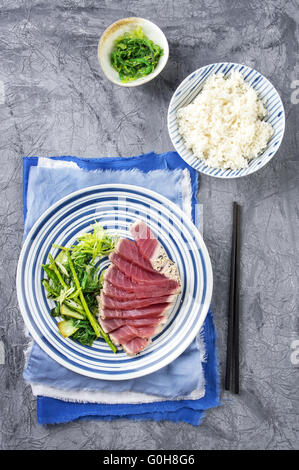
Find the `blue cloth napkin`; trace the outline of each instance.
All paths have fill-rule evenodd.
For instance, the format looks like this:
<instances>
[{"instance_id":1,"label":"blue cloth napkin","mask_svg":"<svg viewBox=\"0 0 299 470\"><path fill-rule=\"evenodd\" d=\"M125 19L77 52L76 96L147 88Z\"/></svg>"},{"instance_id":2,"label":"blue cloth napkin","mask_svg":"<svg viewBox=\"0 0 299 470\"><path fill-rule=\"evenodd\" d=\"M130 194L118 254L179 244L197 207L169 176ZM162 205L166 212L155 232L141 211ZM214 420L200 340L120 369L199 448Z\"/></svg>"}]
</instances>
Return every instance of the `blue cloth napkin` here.
<instances>
[{"instance_id":1,"label":"blue cloth napkin","mask_svg":"<svg viewBox=\"0 0 299 470\"><path fill-rule=\"evenodd\" d=\"M166 419L174 421L180 420L199 425L204 409L219 405L218 392L218 377L215 339L216 335L211 312L209 312L202 333L206 349L206 360L200 368L200 352L194 343L172 364L153 374L130 381L113 382L90 379L63 368L50 358L34 343L24 375L27 381L46 384L65 390L75 389L106 390L144 392L172 399L189 394L197 387L199 382L205 379L205 396L197 400L167 400L134 404L74 403L47 397L38 397L38 420L39 424L64 422L76 419L97 418L109 420L124 417L131 419ZM25 236L41 213L57 200L67 194L83 187L95 184L120 182L143 185L157 191L181 205L182 196L179 191L175 191L179 174L176 170L189 169L192 194L192 218L196 221L196 212L197 172L191 168L174 152L158 155L152 153L137 157L122 158L82 159L74 157L53 157L53 160L74 163L81 169L88 170L83 172L72 168L60 170L41 166L30 171L32 167L38 166L38 157L24 158L24 177L23 182L24 198ZM134 180L135 175L132 170L142 171L138 181ZM161 170L167 173L168 185L163 184L166 176L161 175ZM91 170L103 170L99 181L99 173ZM151 176L146 178L150 171ZM194 367L197 362L198 368Z\"/></svg>"}]
</instances>

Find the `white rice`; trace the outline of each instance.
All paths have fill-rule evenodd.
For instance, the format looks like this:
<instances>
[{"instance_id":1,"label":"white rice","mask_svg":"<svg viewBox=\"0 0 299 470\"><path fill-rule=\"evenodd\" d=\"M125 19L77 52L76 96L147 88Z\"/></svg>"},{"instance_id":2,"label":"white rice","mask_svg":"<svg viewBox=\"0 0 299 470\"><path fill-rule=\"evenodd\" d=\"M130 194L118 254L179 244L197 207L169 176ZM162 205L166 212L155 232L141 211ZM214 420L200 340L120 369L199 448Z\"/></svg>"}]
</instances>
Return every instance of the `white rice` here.
<instances>
[{"instance_id":1,"label":"white rice","mask_svg":"<svg viewBox=\"0 0 299 470\"><path fill-rule=\"evenodd\" d=\"M222 74L211 75L207 80L202 90L192 103L178 110L177 114L179 131L185 141L185 145L191 150L197 158L205 160L209 167L238 169L247 167L250 160L256 158L265 148L274 131L271 125L261 120L268 115L264 105L253 88L247 83L239 72L233 72L227 80Z\"/></svg>"}]
</instances>

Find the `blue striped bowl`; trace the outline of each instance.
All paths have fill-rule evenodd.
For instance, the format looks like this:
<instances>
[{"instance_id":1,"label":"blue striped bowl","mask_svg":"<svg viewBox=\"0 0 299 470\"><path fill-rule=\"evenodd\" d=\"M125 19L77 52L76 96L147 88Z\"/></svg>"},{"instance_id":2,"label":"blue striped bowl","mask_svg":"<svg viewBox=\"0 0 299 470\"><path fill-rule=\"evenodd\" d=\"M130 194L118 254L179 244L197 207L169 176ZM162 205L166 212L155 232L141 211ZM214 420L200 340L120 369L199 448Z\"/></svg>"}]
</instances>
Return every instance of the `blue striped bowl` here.
<instances>
[{"instance_id":1,"label":"blue striped bowl","mask_svg":"<svg viewBox=\"0 0 299 470\"><path fill-rule=\"evenodd\" d=\"M220 178L234 178L249 175L261 168L272 159L279 147L283 138L285 126L285 114L282 102L278 93L271 83L263 76L258 72L247 66L234 63L218 63L208 65L197 70L188 76L180 85L175 92L170 102L168 113L168 128L170 137L175 148L182 158L191 166L200 172L208 175ZM267 147L261 155L250 162L247 168L237 170L213 168L208 166L204 161L195 157L192 151L186 148L184 141L179 132L176 114L179 108L183 107L191 103L202 89L204 83L211 74L222 73L226 75L234 71L239 71L244 77L245 81L249 83L256 91L258 95L262 100L268 112L268 116L265 120L271 124L274 129L274 134L269 142Z\"/></svg>"},{"instance_id":2,"label":"blue striped bowl","mask_svg":"<svg viewBox=\"0 0 299 470\"><path fill-rule=\"evenodd\" d=\"M136 186L116 184L95 186L83 189L66 196L48 209L35 224L28 235L21 252L17 273L17 292L21 313L32 337L46 353L60 364L77 373L98 379L119 380L135 378L153 372L170 363L184 351L195 337L203 323L209 308L212 290L212 270L209 255L199 232L178 207L166 198L155 192ZM169 315L169 320L163 331L153 338L152 344L137 356L131 358L121 350L114 354L106 343L101 339L96 340L90 348L60 335L57 326L57 319L50 316L50 309L54 306L53 301L49 300L41 283L43 276L42 264L47 262L49 251L55 257L58 251L52 244L68 246L72 245L79 233L88 231L96 219L110 232L130 238L129 225L137 219L144 219L165 248L169 257L177 263L182 283L182 292L178 297ZM109 262L104 260L102 267L106 267Z\"/></svg>"}]
</instances>

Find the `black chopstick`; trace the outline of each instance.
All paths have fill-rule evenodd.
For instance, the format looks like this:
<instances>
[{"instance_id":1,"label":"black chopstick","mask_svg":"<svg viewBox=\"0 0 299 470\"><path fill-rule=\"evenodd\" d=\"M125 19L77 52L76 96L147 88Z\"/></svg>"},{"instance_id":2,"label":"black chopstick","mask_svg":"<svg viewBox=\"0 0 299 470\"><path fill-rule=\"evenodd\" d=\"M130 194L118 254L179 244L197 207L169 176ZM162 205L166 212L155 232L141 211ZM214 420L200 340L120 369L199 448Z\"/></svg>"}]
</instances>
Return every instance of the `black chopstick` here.
<instances>
[{"instance_id":1,"label":"black chopstick","mask_svg":"<svg viewBox=\"0 0 299 470\"><path fill-rule=\"evenodd\" d=\"M225 389L230 390L237 394L239 393L239 312L239 299L240 277L240 207L235 201L233 204L233 222L232 237L231 260L230 285L229 295L228 318L227 342L226 372L225 377Z\"/></svg>"},{"instance_id":2,"label":"black chopstick","mask_svg":"<svg viewBox=\"0 0 299 470\"><path fill-rule=\"evenodd\" d=\"M231 256L230 279L229 297L228 312L227 340L226 370L225 381L225 389L230 391L231 377L231 373L233 354L233 323L234 317L233 313L234 309L234 294L235 282L234 278L235 274L235 264L236 242L236 218L237 206L234 201L233 208L232 242L231 251Z\"/></svg>"},{"instance_id":3,"label":"black chopstick","mask_svg":"<svg viewBox=\"0 0 299 470\"><path fill-rule=\"evenodd\" d=\"M239 318L240 314L239 307L240 276L240 207L241 206L237 205L236 228L236 244L235 267L235 287L234 310L234 331L233 338L234 336L233 349L234 353L233 354L232 380L232 390L234 394L239 394Z\"/></svg>"}]
</instances>

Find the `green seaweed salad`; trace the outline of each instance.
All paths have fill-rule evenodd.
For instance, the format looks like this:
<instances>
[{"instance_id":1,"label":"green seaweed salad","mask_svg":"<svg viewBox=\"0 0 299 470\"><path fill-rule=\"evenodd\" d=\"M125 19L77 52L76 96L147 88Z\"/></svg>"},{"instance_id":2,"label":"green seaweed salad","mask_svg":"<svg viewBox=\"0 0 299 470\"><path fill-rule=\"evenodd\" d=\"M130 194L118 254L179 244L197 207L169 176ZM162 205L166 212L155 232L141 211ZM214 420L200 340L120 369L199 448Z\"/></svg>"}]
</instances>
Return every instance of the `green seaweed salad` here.
<instances>
[{"instance_id":1,"label":"green seaweed salad","mask_svg":"<svg viewBox=\"0 0 299 470\"><path fill-rule=\"evenodd\" d=\"M152 41L148 39L139 26L135 30L128 32L116 39L113 50L111 54L111 63L113 67L119 74L120 80L125 83L132 81L145 76L153 72L157 65L161 56L163 55L163 49Z\"/></svg>"},{"instance_id":2,"label":"green seaweed salad","mask_svg":"<svg viewBox=\"0 0 299 470\"><path fill-rule=\"evenodd\" d=\"M47 292L47 297L55 301L56 305L50 312L52 316L64 319L58 322L59 331L65 337L70 337L84 345L91 346L94 340L101 336L115 353L117 349L110 340L108 335L103 330L96 319L97 309L97 302L96 297L100 292L102 285L102 274L100 277L100 259L113 251L116 243L116 237L107 234L101 225L97 221L92 227L92 231L78 236L75 244L68 248L53 244L54 248L59 249L58 255L54 259L52 255L48 254L49 264L42 265L47 277L41 281Z\"/></svg>"}]
</instances>

